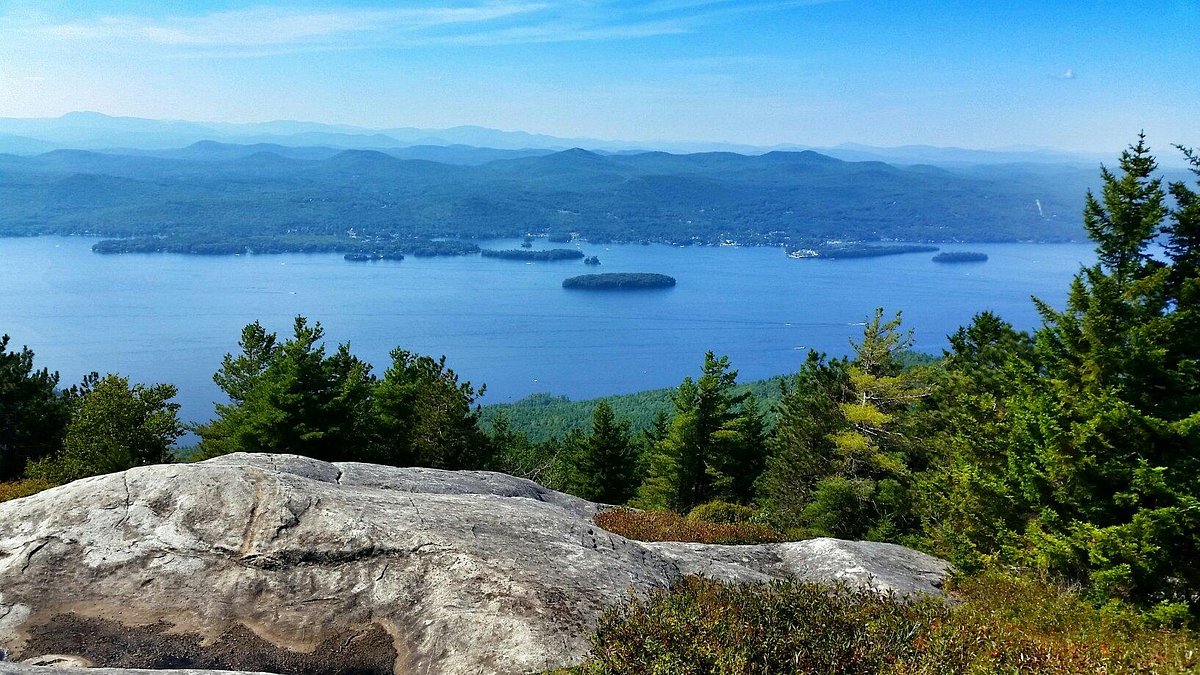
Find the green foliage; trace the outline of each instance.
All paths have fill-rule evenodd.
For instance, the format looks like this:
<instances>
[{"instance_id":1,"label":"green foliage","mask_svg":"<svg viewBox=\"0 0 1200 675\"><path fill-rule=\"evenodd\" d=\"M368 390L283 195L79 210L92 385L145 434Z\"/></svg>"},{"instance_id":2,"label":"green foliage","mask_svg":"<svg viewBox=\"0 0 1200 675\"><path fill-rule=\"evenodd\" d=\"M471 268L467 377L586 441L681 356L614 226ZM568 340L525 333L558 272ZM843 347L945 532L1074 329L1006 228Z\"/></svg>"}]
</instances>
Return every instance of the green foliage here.
<instances>
[{"instance_id":1,"label":"green foliage","mask_svg":"<svg viewBox=\"0 0 1200 675\"><path fill-rule=\"evenodd\" d=\"M697 505L716 498L737 502L750 501L753 485L765 461L765 423L755 401L749 393L735 391L736 371L731 370L728 357L717 357L710 351L706 356L702 376L696 381L686 378L674 395L675 416L666 429L665 437L656 443L650 452L647 478L639 490L637 505L649 508L666 508L685 513Z\"/></svg>"},{"instance_id":2,"label":"green foliage","mask_svg":"<svg viewBox=\"0 0 1200 675\"><path fill-rule=\"evenodd\" d=\"M939 251L937 246L913 244L892 245L866 244L834 244L816 246L817 257L833 259L860 258L878 257L916 253L927 253Z\"/></svg>"},{"instance_id":3,"label":"green foliage","mask_svg":"<svg viewBox=\"0 0 1200 675\"><path fill-rule=\"evenodd\" d=\"M0 210L0 235L92 233L115 238L97 247L99 251L169 251L202 254L331 250L344 253L468 252L461 242L443 243L442 238L481 239L522 236L534 230L564 241L573 233L594 242L718 243L729 238L743 244L792 245L829 240L894 240L1063 241L1082 235L1076 218L1044 219L1028 207L1038 197L1047 213L1077 214L1085 177L1074 174L1068 182L1014 169L990 176L951 170L933 181L924 169L835 160L812 152L775 152L759 156L705 153L693 155L641 154L608 158L578 151L487 163L476 167L405 161L379 153L350 151L329 157L273 163L250 158L221 162L133 158L129 156L61 153L6 164ZM887 195L887 208L880 208L880 195Z\"/></svg>"},{"instance_id":4,"label":"green foliage","mask_svg":"<svg viewBox=\"0 0 1200 675\"><path fill-rule=\"evenodd\" d=\"M754 507L717 500L698 505L687 514L687 519L695 521L720 524L730 524L750 522L758 516L759 512Z\"/></svg>"},{"instance_id":5,"label":"green foliage","mask_svg":"<svg viewBox=\"0 0 1200 675\"><path fill-rule=\"evenodd\" d=\"M0 482L0 503L33 495L45 490L55 487L56 483L43 479L30 478L17 481Z\"/></svg>"},{"instance_id":6,"label":"green foliage","mask_svg":"<svg viewBox=\"0 0 1200 675\"><path fill-rule=\"evenodd\" d=\"M229 403L217 405L217 418L196 428L202 442L191 458L195 460L236 451L294 453L328 461L371 461L395 465L482 469L493 467L492 446L478 424L479 410L474 401L484 392L463 381L445 365L445 358L436 359L397 348L391 352L391 363L381 379L371 374L371 366L352 355L346 343L327 356L322 340L324 333L319 323L310 326L304 317L295 318L292 338L282 342L256 322L243 328L238 356L227 354L214 380L229 397Z\"/></svg>"},{"instance_id":7,"label":"green foliage","mask_svg":"<svg viewBox=\"0 0 1200 675\"><path fill-rule=\"evenodd\" d=\"M591 432L586 436L580 434L568 435L566 443L571 463L571 481L567 488L572 493L585 499L606 504L623 504L633 497L641 478L640 462L641 448L634 442L628 421L616 419L611 406L602 400L594 409Z\"/></svg>"},{"instance_id":8,"label":"green foliage","mask_svg":"<svg viewBox=\"0 0 1200 675\"><path fill-rule=\"evenodd\" d=\"M1025 578L991 573L955 586L958 604L945 604L929 599L911 602L866 590L793 581L734 585L688 576L644 599L634 598L608 611L600 620L588 662L567 672L580 674L711 673L727 675L825 673L863 674L1020 673L1055 675L1131 672L1184 673L1200 668L1200 638L1187 631L1166 632L1147 627L1136 614L1120 609L1096 609L1070 591Z\"/></svg>"},{"instance_id":9,"label":"green foliage","mask_svg":"<svg viewBox=\"0 0 1200 675\"><path fill-rule=\"evenodd\" d=\"M319 323L310 326L304 317L295 318L292 338L283 342L256 322L242 329L240 355L227 354L214 380L230 398L230 403L216 405L217 418L195 429L202 441L196 459L238 451L255 452L293 453L330 461L361 458L370 437L370 407L374 378L370 373L370 366L350 354L348 345L340 345L334 354L327 357L322 343L323 330Z\"/></svg>"},{"instance_id":10,"label":"green foliage","mask_svg":"<svg viewBox=\"0 0 1200 675\"><path fill-rule=\"evenodd\" d=\"M885 323L880 308L865 327L852 359L826 361L824 357L811 352L794 385L786 391L780 406L779 421L770 439L771 459L759 485L762 497L774 521L788 530L848 538L894 539L916 528L911 509L912 476L926 461L910 438L910 410L927 392L924 369L906 369L899 357L911 342L909 335L900 332L900 315Z\"/></svg>"},{"instance_id":11,"label":"green foliage","mask_svg":"<svg viewBox=\"0 0 1200 675\"><path fill-rule=\"evenodd\" d=\"M487 257L510 260L535 261L552 261L575 260L584 258L584 254L576 249L552 249L532 250L522 249L500 250L484 249L480 251L482 257Z\"/></svg>"},{"instance_id":12,"label":"green foliage","mask_svg":"<svg viewBox=\"0 0 1200 675\"><path fill-rule=\"evenodd\" d=\"M782 534L767 525L749 521L725 523L683 516L671 511L641 511L625 508L618 508L599 512L594 519L595 523L603 529L630 539L653 542L661 541L735 545L746 544L772 543L783 540Z\"/></svg>"},{"instance_id":13,"label":"green foliage","mask_svg":"<svg viewBox=\"0 0 1200 675\"><path fill-rule=\"evenodd\" d=\"M61 449L70 415L70 397L58 393L59 375L45 369L35 370L33 365L34 353L26 347L18 351L8 351L9 335L2 335L0 339L0 481L10 480L22 474L28 461L41 459L57 452Z\"/></svg>"},{"instance_id":14,"label":"green foliage","mask_svg":"<svg viewBox=\"0 0 1200 675\"><path fill-rule=\"evenodd\" d=\"M1171 209L1143 138L1121 155L1119 172L1104 170L1101 196L1088 195L1084 217L1089 234L1096 240L1099 263L1081 270L1072 283L1063 311L1038 302L1044 324L1032 340L986 314L951 339L953 349L919 420L937 458L932 469L918 478L923 538L929 548L969 570L1000 562L1034 568L1079 582L1097 602L1113 598L1130 601L1162 617L1176 616L1184 607L1200 613L1200 570L1192 563L1200 553L1200 365L1200 279L1196 191L1181 182L1169 186L1176 205ZM1163 255L1153 255L1153 243L1165 241Z\"/></svg>"},{"instance_id":15,"label":"green foliage","mask_svg":"<svg viewBox=\"0 0 1200 675\"><path fill-rule=\"evenodd\" d=\"M397 348L391 352L392 364L375 387L372 410L375 418L376 436L372 455L377 461L400 466L424 466L449 469L470 469L492 468L492 450L489 440L479 426L476 399L484 393L481 387L477 392L469 382L460 382L456 373L445 366L445 356L436 359Z\"/></svg>"},{"instance_id":16,"label":"green foliage","mask_svg":"<svg viewBox=\"0 0 1200 675\"><path fill-rule=\"evenodd\" d=\"M798 582L730 585L697 577L684 577L667 590L656 591L643 601L633 600L607 612L600 620L589 661L576 672L592 674L693 674L879 673L898 659L911 659L917 652L914 636L944 612L935 602L908 603L870 591Z\"/></svg>"},{"instance_id":17,"label":"green foliage","mask_svg":"<svg viewBox=\"0 0 1200 675\"><path fill-rule=\"evenodd\" d=\"M652 273L605 273L601 274L589 274L576 276L565 279L562 283L562 288L579 289L604 290L624 289L628 290L637 289L670 288L676 285L676 279L667 275ZM600 264L597 262L588 264Z\"/></svg>"},{"instance_id":18,"label":"green foliage","mask_svg":"<svg viewBox=\"0 0 1200 675\"><path fill-rule=\"evenodd\" d=\"M531 480L551 489L565 491L570 487L571 473L567 453L563 448L563 443L556 439L539 442L532 442L526 433L512 429L504 412L497 412L491 419L491 431L489 438L493 454L492 462L494 470Z\"/></svg>"},{"instance_id":19,"label":"green foliage","mask_svg":"<svg viewBox=\"0 0 1200 675\"><path fill-rule=\"evenodd\" d=\"M647 432L661 422L663 426L671 420L668 411L673 411L672 397L676 390L669 388L614 395L599 399L572 401L567 397L542 393L534 394L514 403L483 405L481 419L486 428L495 416L503 413L511 427L527 434L532 441L542 441L562 437L571 430L584 431L589 428L595 406L602 400L611 406L616 416L629 421L633 432ZM734 393L751 392L759 403L769 426L774 420L774 406L781 396L780 386L787 378L781 376L736 385Z\"/></svg>"},{"instance_id":20,"label":"green foliage","mask_svg":"<svg viewBox=\"0 0 1200 675\"><path fill-rule=\"evenodd\" d=\"M63 483L90 476L116 472L143 465L172 462L171 446L185 431L177 416L179 405L169 401L178 393L174 385L164 384L130 386L128 378L110 374L98 380L76 398L72 417L66 431L63 448L59 455L36 462L29 467L29 477L55 483Z\"/></svg>"}]
</instances>

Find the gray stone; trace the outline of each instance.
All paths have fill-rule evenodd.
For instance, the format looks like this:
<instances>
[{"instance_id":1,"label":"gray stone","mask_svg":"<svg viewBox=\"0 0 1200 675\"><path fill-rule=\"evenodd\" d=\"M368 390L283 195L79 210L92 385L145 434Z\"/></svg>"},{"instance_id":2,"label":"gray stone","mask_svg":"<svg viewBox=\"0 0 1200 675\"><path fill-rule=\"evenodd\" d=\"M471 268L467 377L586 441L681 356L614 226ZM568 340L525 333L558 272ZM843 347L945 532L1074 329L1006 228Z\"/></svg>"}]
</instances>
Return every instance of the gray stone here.
<instances>
[{"instance_id":1,"label":"gray stone","mask_svg":"<svg viewBox=\"0 0 1200 675\"><path fill-rule=\"evenodd\" d=\"M701 574L735 582L796 576L871 585L886 592L938 594L947 563L895 545L822 539L776 545L738 546L635 542L600 529L590 519L601 506L504 474L326 463L293 456L236 454L197 464L153 466L87 479L0 506L0 646L11 660L132 668L189 668L304 673L326 672L335 667L367 672L424 673L528 673L576 663L586 655L589 632L606 606L666 585L682 574Z\"/></svg>"}]
</instances>

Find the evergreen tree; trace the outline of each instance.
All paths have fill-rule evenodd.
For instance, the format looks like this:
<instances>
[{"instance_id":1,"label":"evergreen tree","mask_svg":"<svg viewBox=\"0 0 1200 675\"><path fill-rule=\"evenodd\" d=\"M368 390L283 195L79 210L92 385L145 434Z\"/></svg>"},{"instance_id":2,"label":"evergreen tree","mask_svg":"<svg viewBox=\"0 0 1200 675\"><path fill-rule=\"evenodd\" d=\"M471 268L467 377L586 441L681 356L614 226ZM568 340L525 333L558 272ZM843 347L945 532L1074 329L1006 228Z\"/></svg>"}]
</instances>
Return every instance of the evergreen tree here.
<instances>
[{"instance_id":1,"label":"evergreen tree","mask_svg":"<svg viewBox=\"0 0 1200 675\"><path fill-rule=\"evenodd\" d=\"M745 419L760 413L746 408L749 393L735 393L737 371L730 370L728 356L717 357L711 352L707 352L701 378L695 381L687 377L674 394L675 415L662 438L651 451L648 464L648 476L639 491L638 503L649 508L666 508L685 513L700 504L714 499L737 500L733 488L754 481L728 473L735 458L762 452L761 448L751 450L754 440L746 434L761 434L761 422Z\"/></svg>"},{"instance_id":2,"label":"evergreen tree","mask_svg":"<svg viewBox=\"0 0 1200 675\"><path fill-rule=\"evenodd\" d=\"M477 392L470 382L460 382L457 374L445 366L445 356L436 359L397 348L391 352L392 363L376 387L373 408L377 426L373 453L378 461L401 466L421 466L450 469L493 469L496 459L487 435L479 428L479 409L475 402L484 392L482 386Z\"/></svg>"},{"instance_id":3,"label":"evergreen tree","mask_svg":"<svg viewBox=\"0 0 1200 675\"><path fill-rule=\"evenodd\" d=\"M830 439L845 427L838 402L849 385L847 361L839 359L828 361L824 355L811 350L791 385L781 383L782 395L776 424L767 442L769 457L761 483L761 501L774 520L786 526L799 527L804 523L804 511L813 500L818 482L832 474L833 456Z\"/></svg>"},{"instance_id":4,"label":"evergreen tree","mask_svg":"<svg viewBox=\"0 0 1200 675\"><path fill-rule=\"evenodd\" d=\"M18 351L8 351L9 335L2 335L0 339L0 481L14 479L22 474L28 461L40 459L52 455L61 449L70 415L71 404L68 397L58 393L59 375L45 369L35 370L33 365L34 353L26 347Z\"/></svg>"},{"instance_id":5,"label":"evergreen tree","mask_svg":"<svg viewBox=\"0 0 1200 675\"><path fill-rule=\"evenodd\" d=\"M1155 606L1160 617L1174 616L1189 605L1195 613L1200 587L1200 501L1200 343L1197 339L1197 244L1200 240L1195 190L1181 182L1169 186L1176 205L1170 209L1144 136L1121 155L1119 172L1104 170L1101 196L1088 195L1083 220L1097 248L1098 262L1082 269L1072 282L1064 310L1037 302L1044 321L1031 347L1000 330L970 346L961 341L947 364L952 378L934 408L949 428L940 443L949 460L941 471L931 471L926 487L945 494L943 515L932 505L923 509L927 529L941 551L970 562L992 559L1038 568L1082 582L1100 597L1117 597ZM1165 255L1154 256L1154 242L1163 241ZM1008 360L996 357L1003 349L1013 352ZM1200 168L1194 156L1185 151L1195 170Z\"/></svg>"},{"instance_id":6,"label":"evergreen tree","mask_svg":"<svg viewBox=\"0 0 1200 675\"><path fill-rule=\"evenodd\" d=\"M730 426L731 435L726 453L718 455L714 460L719 477L714 487L720 499L739 504L749 504L757 498L756 485L766 468L768 426L764 413L756 397L748 391L741 405L741 414L733 420Z\"/></svg>"},{"instance_id":7,"label":"evergreen tree","mask_svg":"<svg viewBox=\"0 0 1200 675\"><path fill-rule=\"evenodd\" d=\"M594 409L590 434L577 440L575 444L577 449L572 453L575 477L571 491L582 498L606 504L623 504L633 497L639 484L639 451L633 440L628 420L618 420L607 402L601 401Z\"/></svg>"},{"instance_id":8,"label":"evergreen tree","mask_svg":"<svg viewBox=\"0 0 1200 675\"><path fill-rule=\"evenodd\" d=\"M369 365L352 356L347 345L340 345L333 356L326 356L322 340L325 333L319 323L310 326L304 317L295 318L292 338L282 343L256 323L247 326L242 333L240 356L227 355L214 379L230 397L230 403L217 405L217 419L196 428L201 439L200 458L238 451L292 453L329 461L363 459L370 436L370 404L374 381Z\"/></svg>"},{"instance_id":9,"label":"evergreen tree","mask_svg":"<svg viewBox=\"0 0 1200 675\"><path fill-rule=\"evenodd\" d=\"M964 572L985 566L999 545L1024 526L1021 519L1027 508L1002 477L1008 469L1007 453L1014 419L1012 401L1035 358L1033 338L988 311L975 316L971 324L949 336L950 350L945 353L930 390L916 417L916 436L932 451L931 467L918 477L915 508L923 526L924 547L953 561Z\"/></svg>"},{"instance_id":10,"label":"evergreen tree","mask_svg":"<svg viewBox=\"0 0 1200 675\"><path fill-rule=\"evenodd\" d=\"M912 344L910 334L900 332L900 314L885 323L882 309L877 309L873 318L866 324L862 341L854 344L855 356L852 360L826 362L823 357L811 353L792 391L784 396L779 421L771 442L773 456L762 484L764 500L774 517L785 527L800 527L814 533L843 537L889 539L915 528L910 507L914 466L925 462L908 438L909 409L927 393L917 369L904 370L899 356Z\"/></svg>"}]
</instances>

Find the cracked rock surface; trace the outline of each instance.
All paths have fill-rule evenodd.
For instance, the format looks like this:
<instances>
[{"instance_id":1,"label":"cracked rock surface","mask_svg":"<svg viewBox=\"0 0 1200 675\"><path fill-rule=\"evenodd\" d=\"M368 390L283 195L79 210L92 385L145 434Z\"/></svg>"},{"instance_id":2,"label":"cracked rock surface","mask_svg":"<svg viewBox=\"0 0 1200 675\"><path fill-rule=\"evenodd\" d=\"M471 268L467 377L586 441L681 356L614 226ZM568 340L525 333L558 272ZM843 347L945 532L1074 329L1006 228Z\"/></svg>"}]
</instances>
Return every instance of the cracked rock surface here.
<instances>
[{"instance_id":1,"label":"cracked rock surface","mask_svg":"<svg viewBox=\"0 0 1200 675\"><path fill-rule=\"evenodd\" d=\"M0 505L0 648L10 663L0 665L0 674L42 672L13 661L122 668L215 669L293 673L527 673L573 664L586 656L589 632L605 606L668 584L681 574L700 574L736 582L795 576L866 584L902 594L937 593L949 566L943 561L896 545L823 539L773 545L739 546L635 542L600 529L590 520L601 506L502 474L322 462L289 455L235 454L196 464L151 466L88 479Z\"/></svg>"}]
</instances>

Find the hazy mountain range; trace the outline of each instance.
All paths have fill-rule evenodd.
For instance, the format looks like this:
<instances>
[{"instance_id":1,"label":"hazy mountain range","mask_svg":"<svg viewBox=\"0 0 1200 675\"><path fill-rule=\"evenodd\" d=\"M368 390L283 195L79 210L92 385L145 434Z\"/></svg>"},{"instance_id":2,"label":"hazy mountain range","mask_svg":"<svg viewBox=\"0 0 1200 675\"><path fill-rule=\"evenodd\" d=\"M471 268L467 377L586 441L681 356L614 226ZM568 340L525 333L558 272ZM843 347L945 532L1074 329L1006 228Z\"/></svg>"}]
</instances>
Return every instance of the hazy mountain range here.
<instances>
[{"instance_id":1,"label":"hazy mountain range","mask_svg":"<svg viewBox=\"0 0 1200 675\"><path fill-rule=\"evenodd\" d=\"M1100 159L1033 148L991 151L915 146L891 148L845 145L821 151L664 143L656 150L638 150L639 144L589 139L568 139L476 127L372 129L285 121L249 124L204 124L73 113L54 119L0 119L0 235L87 234L126 239L105 250L226 253L243 251L330 250L451 254L475 250L473 245L445 240L523 236L530 233L604 241L805 246L828 241L1060 241L1084 239L1080 215L1085 191L1098 185ZM1169 179L1187 175L1174 169L1165 171Z\"/></svg>"},{"instance_id":2,"label":"hazy mountain range","mask_svg":"<svg viewBox=\"0 0 1200 675\"><path fill-rule=\"evenodd\" d=\"M402 148L466 146L541 154L578 147L605 153L645 152L655 150L679 153L720 152L759 154L775 150L815 150L835 158L852 161L881 161L905 164L957 165L1019 163L1065 164L1095 167L1102 161L1113 162L1115 157L1062 152L1043 148L1015 148L995 150L976 150L918 145L887 148L851 144L823 147L784 145L765 147L728 143L665 141L619 141L588 138L566 138L472 126L461 126L444 129L422 129L410 127L372 129L352 126L290 121L235 124L231 123L204 123L109 116L93 112L74 112L55 118L0 118L0 153L34 155L58 149L171 151L206 140L231 144L344 149L398 150ZM411 156L420 158L433 151L421 150Z\"/></svg>"}]
</instances>

